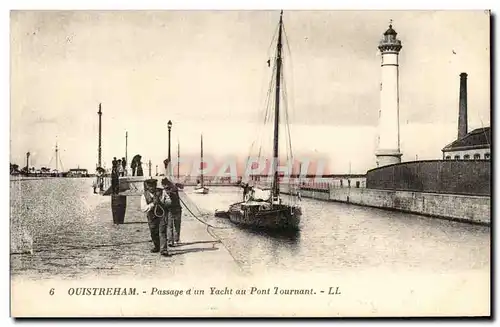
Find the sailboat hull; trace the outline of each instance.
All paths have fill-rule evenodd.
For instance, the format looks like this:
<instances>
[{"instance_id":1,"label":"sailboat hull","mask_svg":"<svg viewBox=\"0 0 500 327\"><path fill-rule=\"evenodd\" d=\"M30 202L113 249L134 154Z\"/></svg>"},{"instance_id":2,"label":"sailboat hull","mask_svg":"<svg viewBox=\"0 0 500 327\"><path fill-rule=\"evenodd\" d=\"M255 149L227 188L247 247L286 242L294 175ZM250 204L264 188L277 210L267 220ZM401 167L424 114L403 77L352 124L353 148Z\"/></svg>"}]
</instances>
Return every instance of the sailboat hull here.
<instances>
[{"instance_id":1,"label":"sailboat hull","mask_svg":"<svg viewBox=\"0 0 500 327\"><path fill-rule=\"evenodd\" d=\"M271 230L289 230L296 231L300 230L300 223L302 213L300 207L293 206L282 204L270 206L254 204L240 203L231 205L228 212L230 221L236 224L253 228Z\"/></svg>"}]
</instances>

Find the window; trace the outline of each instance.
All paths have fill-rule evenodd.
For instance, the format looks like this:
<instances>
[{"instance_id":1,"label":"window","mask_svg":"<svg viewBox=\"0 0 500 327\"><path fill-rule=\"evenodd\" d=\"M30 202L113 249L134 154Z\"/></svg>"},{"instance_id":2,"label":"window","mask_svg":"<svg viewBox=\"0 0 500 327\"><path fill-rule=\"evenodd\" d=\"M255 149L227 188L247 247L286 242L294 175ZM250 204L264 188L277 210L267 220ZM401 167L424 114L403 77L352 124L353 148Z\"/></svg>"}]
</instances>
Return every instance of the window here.
<instances>
[{"instance_id":1,"label":"window","mask_svg":"<svg viewBox=\"0 0 500 327\"><path fill-rule=\"evenodd\" d=\"M491 159L490 158L490 153L485 153L484 158L487 160Z\"/></svg>"},{"instance_id":2,"label":"window","mask_svg":"<svg viewBox=\"0 0 500 327\"><path fill-rule=\"evenodd\" d=\"M475 155L474 153L474 158L475 160L480 159L480 154L476 153Z\"/></svg>"},{"instance_id":3,"label":"window","mask_svg":"<svg viewBox=\"0 0 500 327\"><path fill-rule=\"evenodd\" d=\"M471 159L470 158L470 155L466 154L468 155L464 155L464 159L467 160Z\"/></svg>"},{"instance_id":4,"label":"window","mask_svg":"<svg viewBox=\"0 0 500 327\"><path fill-rule=\"evenodd\" d=\"M455 155L454 158L455 160L459 160L460 158L460 156L459 155Z\"/></svg>"},{"instance_id":5,"label":"window","mask_svg":"<svg viewBox=\"0 0 500 327\"><path fill-rule=\"evenodd\" d=\"M356 181L356 188L360 188L360 181Z\"/></svg>"},{"instance_id":6,"label":"window","mask_svg":"<svg viewBox=\"0 0 500 327\"><path fill-rule=\"evenodd\" d=\"M451 156L449 155L444 158L447 160L451 160Z\"/></svg>"}]
</instances>

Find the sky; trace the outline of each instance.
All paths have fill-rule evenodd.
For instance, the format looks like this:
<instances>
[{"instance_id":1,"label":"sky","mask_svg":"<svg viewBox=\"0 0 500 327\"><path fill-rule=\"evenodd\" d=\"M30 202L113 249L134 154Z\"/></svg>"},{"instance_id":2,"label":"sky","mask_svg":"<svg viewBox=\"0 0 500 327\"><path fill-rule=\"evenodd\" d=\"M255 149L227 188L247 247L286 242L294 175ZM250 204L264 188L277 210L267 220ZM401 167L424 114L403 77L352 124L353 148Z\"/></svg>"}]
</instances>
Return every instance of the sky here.
<instances>
[{"instance_id":1,"label":"sky","mask_svg":"<svg viewBox=\"0 0 500 327\"><path fill-rule=\"evenodd\" d=\"M167 121L172 120L172 155L176 158L178 141L182 156L199 156L200 137L203 133L205 156L220 160L228 156L247 158L252 142L261 137L259 116L263 109L271 71L266 62L272 55L271 42L279 20L278 11L14 11L11 15L11 161L24 167L26 152L31 152L30 165L55 167L54 150L57 141L64 169L81 167L93 170L97 162L98 126L98 104L102 103L103 140L102 145L103 162L109 167L113 157L125 157L125 132L128 131L128 158L141 153L144 162L151 160L153 166L160 165L167 155ZM285 11L283 16L288 45L285 50L285 75L292 144L294 154L328 160L328 173L364 173L375 166L378 109L380 105L380 56L377 45L391 18L403 46L399 58L401 149L404 161L442 158L441 149L457 137L459 73L468 73L468 130L490 125L490 39L489 14L482 11ZM272 140L267 138L264 146L270 149Z\"/></svg>"}]
</instances>

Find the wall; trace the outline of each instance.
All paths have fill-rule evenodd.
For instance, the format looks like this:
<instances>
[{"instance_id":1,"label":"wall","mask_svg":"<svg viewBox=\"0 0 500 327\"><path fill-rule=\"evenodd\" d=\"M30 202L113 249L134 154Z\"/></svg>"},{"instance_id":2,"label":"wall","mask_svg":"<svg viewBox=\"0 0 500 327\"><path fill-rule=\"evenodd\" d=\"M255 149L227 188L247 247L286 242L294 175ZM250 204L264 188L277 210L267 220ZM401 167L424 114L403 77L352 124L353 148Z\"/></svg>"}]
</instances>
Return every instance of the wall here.
<instances>
[{"instance_id":1,"label":"wall","mask_svg":"<svg viewBox=\"0 0 500 327\"><path fill-rule=\"evenodd\" d=\"M450 194L443 194L403 191L380 190L368 189L330 189L330 200L388 209L396 210L450 219L454 219L486 224L489 224L491 219L490 204L490 197L486 196L474 196Z\"/></svg>"},{"instance_id":2,"label":"wall","mask_svg":"<svg viewBox=\"0 0 500 327\"><path fill-rule=\"evenodd\" d=\"M301 196L304 197L317 199L322 200L328 200L330 199L330 195L328 191L329 190L301 190Z\"/></svg>"},{"instance_id":3,"label":"wall","mask_svg":"<svg viewBox=\"0 0 500 327\"><path fill-rule=\"evenodd\" d=\"M372 189L411 191L430 193L459 194L466 195L489 196L491 176L490 171L492 162L484 160L430 160L428 161L419 161L407 162L378 168L368 171L367 178L366 187Z\"/></svg>"},{"instance_id":4,"label":"wall","mask_svg":"<svg viewBox=\"0 0 500 327\"><path fill-rule=\"evenodd\" d=\"M305 198L312 198L320 200L344 202L364 206L374 207L448 219L464 221L489 225L491 220L491 200L489 196L477 196L450 194L444 194L404 191L386 190L379 190L363 188L338 188L332 187L327 191L309 191L301 190L301 196ZM282 187L282 193L288 193L288 188Z\"/></svg>"}]
</instances>

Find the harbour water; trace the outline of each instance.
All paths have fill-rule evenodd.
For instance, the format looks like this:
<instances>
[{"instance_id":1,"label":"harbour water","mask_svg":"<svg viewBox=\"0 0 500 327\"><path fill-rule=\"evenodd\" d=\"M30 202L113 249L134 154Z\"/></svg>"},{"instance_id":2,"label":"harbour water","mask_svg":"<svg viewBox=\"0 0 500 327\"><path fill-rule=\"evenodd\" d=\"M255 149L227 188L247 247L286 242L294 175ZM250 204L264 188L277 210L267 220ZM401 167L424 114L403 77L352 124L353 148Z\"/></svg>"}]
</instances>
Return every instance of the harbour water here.
<instances>
[{"instance_id":1,"label":"harbour water","mask_svg":"<svg viewBox=\"0 0 500 327\"><path fill-rule=\"evenodd\" d=\"M234 187L212 187L207 195L193 194L191 187L185 190L188 202L197 206L195 213L203 212L211 214L201 217L217 228L209 228L209 233L220 240L242 270L250 274L287 271L306 272L347 272L382 268L390 271L438 273L442 274L469 271L488 275L490 270L490 227L481 226L351 205L307 199L302 199L303 214L300 234L283 236L258 233L243 229L222 218L213 218L214 209L227 209L228 205L241 199L241 190ZM156 273L165 265L165 260L171 260L182 265L191 256L200 260L204 253L188 253L166 259L149 254L150 243L148 227L143 215L139 210L139 197L130 197L124 225L113 225L110 210L110 198L94 195L91 187L92 179L53 178L45 180L11 181L11 271L13 276L74 278L87 275L111 276L132 273L148 276ZM202 224L184 210L184 224ZM183 239L190 239L190 235L182 234Z\"/></svg>"}]
</instances>

